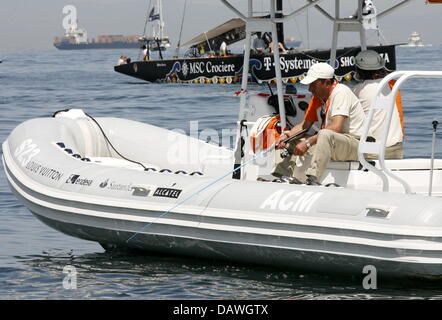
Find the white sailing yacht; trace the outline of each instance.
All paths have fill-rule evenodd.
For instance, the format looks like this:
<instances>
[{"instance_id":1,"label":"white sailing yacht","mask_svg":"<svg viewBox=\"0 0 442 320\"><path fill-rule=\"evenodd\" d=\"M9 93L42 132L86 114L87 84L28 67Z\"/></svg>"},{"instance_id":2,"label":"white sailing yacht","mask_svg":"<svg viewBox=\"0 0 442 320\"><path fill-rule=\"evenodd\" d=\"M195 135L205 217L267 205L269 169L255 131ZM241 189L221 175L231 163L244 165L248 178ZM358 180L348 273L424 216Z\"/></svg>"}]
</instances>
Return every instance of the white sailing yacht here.
<instances>
[{"instance_id":1,"label":"white sailing yacht","mask_svg":"<svg viewBox=\"0 0 442 320\"><path fill-rule=\"evenodd\" d=\"M166 34L165 36L164 28L163 11L162 0L158 0L151 6L149 5L148 11L149 13L147 17L144 30L143 35L140 39L140 42L147 43L149 50L156 51L160 50L164 51L171 46L169 38ZM149 34L146 34L146 29L148 25L150 30Z\"/></svg>"}]
</instances>

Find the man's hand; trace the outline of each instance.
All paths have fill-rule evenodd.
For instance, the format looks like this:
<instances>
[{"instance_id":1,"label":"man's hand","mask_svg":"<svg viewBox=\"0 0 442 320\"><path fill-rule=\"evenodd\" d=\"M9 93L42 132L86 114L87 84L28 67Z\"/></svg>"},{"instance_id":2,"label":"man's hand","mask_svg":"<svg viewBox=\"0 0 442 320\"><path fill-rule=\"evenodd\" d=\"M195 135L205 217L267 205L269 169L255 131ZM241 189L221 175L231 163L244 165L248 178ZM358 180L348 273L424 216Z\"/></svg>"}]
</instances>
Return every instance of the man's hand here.
<instances>
[{"instance_id":1,"label":"man's hand","mask_svg":"<svg viewBox=\"0 0 442 320\"><path fill-rule=\"evenodd\" d=\"M282 141L284 141L284 140L288 138L288 134L287 136L284 132L276 141L275 143L276 147L276 149L282 149L286 147L288 145Z\"/></svg>"},{"instance_id":2,"label":"man's hand","mask_svg":"<svg viewBox=\"0 0 442 320\"><path fill-rule=\"evenodd\" d=\"M306 141L301 141L303 142L298 143L295 147L293 151L293 153L294 155L301 156L305 154L308 150L309 149L305 142Z\"/></svg>"}]
</instances>

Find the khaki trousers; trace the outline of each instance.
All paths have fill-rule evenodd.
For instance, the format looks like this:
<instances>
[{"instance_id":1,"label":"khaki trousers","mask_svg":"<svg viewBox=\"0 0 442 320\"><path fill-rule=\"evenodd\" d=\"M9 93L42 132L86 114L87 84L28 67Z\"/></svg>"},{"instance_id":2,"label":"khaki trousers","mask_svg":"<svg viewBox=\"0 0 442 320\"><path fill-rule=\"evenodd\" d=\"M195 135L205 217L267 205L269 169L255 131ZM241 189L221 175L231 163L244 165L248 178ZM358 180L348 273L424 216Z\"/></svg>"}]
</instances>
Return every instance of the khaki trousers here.
<instances>
[{"instance_id":1,"label":"khaki trousers","mask_svg":"<svg viewBox=\"0 0 442 320\"><path fill-rule=\"evenodd\" d=\"M303 182L307 179L306 175L312 175L320 179L330 161L358 161L358 148L359 140L350 134L343 134L327 129L321 129L318 134L317 143L308 150L304 155L300 157L293 155L283 159L280 156L280 149L276 153L276 166L273 175L277 177L285 176L294 177ZM290 142L289 150L293 150L296 144L306 139L306 138Z\"/></svg>"},{"instance_id":2,"label":"khaki trousers","mask_svg":"<svg viewBox=\"0 0 442 320\"><path fill-rule=\"evenodd\" d=\"M315 176L319 181L330 161L354 161L358 160L358 148L359 140L355 137L349 134L338 133L332 130L326 129L319 130L317 141L310 166L306 171L306 175L310 175Z\"/></svg>"},{"instance_id":3,"label":"khaki trousers","mask_svg":"<svg viewBox=\"0 0 442 320\"><path fill-rule=\"evenodd\" d=\"M314 150L316 146L312 146L303 156L299 156L291 155L285 158L281 158L280 153L281 155L282 150L276 150L275 155L275 162L276 166L274 172L271 174L277 177L287 176L290 177L294 177L303 182L305 182L306 178L305 172L310 165ZM289 142L288 150L292 151L297 144L309 138L311 136L307 136L300 139L293 140Z\"/></svg>"},{"instance_id":4,"label":"khaki trousers","mask_svg":"<svg viewBox=\"0 0 442 320\"><path fill-rule=\"evenodd\" d=\"M385 159L403 159L404 149L403 151L403 146L402 142L399 142L394 145L389 147L386 147L385 152ZM378 156L373 154L365 154L365 158L369 160L374 160L378 159Z\"/></svg>"}]
</instances>

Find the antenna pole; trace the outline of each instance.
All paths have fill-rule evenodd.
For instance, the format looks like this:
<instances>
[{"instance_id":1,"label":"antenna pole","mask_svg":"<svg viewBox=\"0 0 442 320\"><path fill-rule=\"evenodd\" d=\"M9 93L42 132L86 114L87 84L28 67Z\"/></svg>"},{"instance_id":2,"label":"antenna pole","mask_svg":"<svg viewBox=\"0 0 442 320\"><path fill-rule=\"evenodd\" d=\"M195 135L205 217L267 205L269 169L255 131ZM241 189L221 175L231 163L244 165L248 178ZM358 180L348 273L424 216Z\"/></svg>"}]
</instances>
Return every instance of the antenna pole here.
<instances>
[{"instance_id":1,"label":"antenna pole","mask_svg":"<svg viewBox=\"0 0 442 320\"><path fill-rule=\"evenodd\" d=\"M283 23L277 23L277 29L278 41L282 43L285 48L284 32ZM277 0L276 3L276 12L275 17L278 18L283 18L283 5L282 0Z\"/></svg>"},{"instance_id":2,"label":"antenna pole","mask_svg":"<svg viewBox=\"0 0 442 320\"><path fill-rule=\"evenodd\" d=\"M181 45L181 40L183 27L185 15L186 8L187 4L187 0L185 0L184 4L183 15L181 23L181 25L179 37L176 50L176 55L177 59L179 55L179 49Z\"/></svg>"},{"instance_id":3,"label":"antenna pole","mask_svg":"<svg viewBox=\"0 0 442 320\"><path fill-rule=\"evenodd\" d=\"M438 121L434 119L432 123L433 127L432 146L431 160L430 173L429 192L429 194L427 195L431 196L432 194L433 175L434 167L434 161L436 145L436 135L437 131Z\"/></svg>"}]
</instances>

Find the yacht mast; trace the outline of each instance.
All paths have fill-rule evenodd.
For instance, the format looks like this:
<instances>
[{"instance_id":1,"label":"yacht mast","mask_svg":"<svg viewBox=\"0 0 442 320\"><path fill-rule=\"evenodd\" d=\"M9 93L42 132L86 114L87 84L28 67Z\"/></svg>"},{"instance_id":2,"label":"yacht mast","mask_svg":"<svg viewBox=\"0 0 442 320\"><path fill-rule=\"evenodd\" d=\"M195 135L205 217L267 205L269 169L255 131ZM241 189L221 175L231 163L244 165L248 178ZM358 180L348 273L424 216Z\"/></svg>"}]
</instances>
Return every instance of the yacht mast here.
<instances>
[{"instance_id":1,"label":"yacht mast","mask_svg":"<svg viewBox=\"0 0 442 320\"><path fill-rule=\"evenodd\" d=\"M277 30L277 37L279 42L281 42L284 46L285 48L284 35L284 27L283 23L279 22L276 24ZM276 8L275 17L278 18L283 18L283 0L276 0Z\"/></svg>"},{"instance_id":2,"label":"yacht mast","mask_svg":"<svg viewBox=\"0 0 442 320\"><path fill-rule=\"evenodd\" d=\"M158 36L161 41L164 37L164 24L163 15L162 4L162 0L157 0L157 5L159 12L159 32Z\"/></svg>"}]
</instances>

